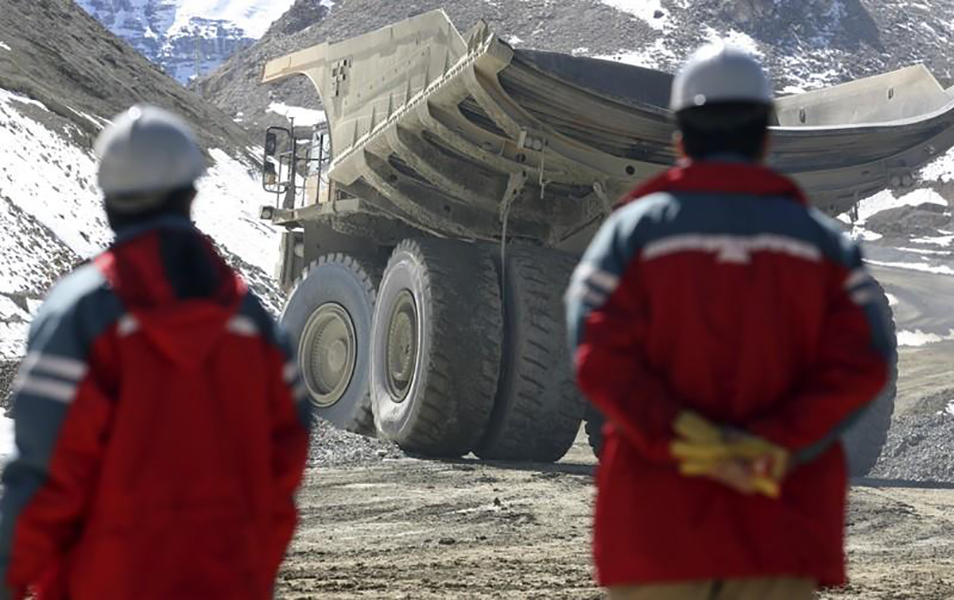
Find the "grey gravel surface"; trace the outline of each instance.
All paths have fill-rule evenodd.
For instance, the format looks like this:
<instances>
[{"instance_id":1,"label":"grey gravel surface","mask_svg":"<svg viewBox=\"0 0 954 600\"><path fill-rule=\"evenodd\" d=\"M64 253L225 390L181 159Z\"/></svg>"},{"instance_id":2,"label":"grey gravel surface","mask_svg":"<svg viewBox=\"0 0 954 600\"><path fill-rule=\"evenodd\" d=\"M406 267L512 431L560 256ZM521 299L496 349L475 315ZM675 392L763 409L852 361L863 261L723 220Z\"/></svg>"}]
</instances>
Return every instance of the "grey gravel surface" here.
<instances>
[{"instance_id":1,"label":"grey gravel surface","mask_svg":"<svg viewBox=\"0 0 954 600\"><path fill-rule=\"evenodd\" d=\"M937 204L925 203L917 206L905 206L881 211L869 218L865 224L865 228L871 231L885 236L886 241L878 245L912 245L904 242L913 238L924 238L935 237L939 235L938 230L951 230L954 226L954 216L950 213L950 208ZM954 197L949 189L942 197L948 198Z\"/></svg>"},{"instance_id":2,"label":"grey gravel surface","mask_svg":"<svg viewBox=\"0 0 954 600\"><path fill-rule=\"evenodd\" d=\"M312 442L309 460L310 466L326 467L357 466L381 462L386 459L395 459L405 457L404 453L393 443L354 434L336 429L326 421L317 419L312 434Z\"/></svg>"},{"instance_id":3,"label":"grey gravel surface","mask_svg":"<svg viewBox=\"0 0 954 600\"><path fill-rule=\"evenodd\" d=\"M9 397L12 390L12 385L18 369L19 363L14 361L0 361L0 414L6 411L9 405Z\"/></svg>"},{"instance_id":4,"label":"grey gravel surface","mask_svg":"<svg viewBox=\"0 0 954 600\"><path fill-rule=\"evenodd\" d=\"M954 389L938 392L922 399L909 411L895 418L879 462L869 476L875 478L923 482L954 483L954 415L947 410L954 400Z\"/></svg>"}]
</instances>

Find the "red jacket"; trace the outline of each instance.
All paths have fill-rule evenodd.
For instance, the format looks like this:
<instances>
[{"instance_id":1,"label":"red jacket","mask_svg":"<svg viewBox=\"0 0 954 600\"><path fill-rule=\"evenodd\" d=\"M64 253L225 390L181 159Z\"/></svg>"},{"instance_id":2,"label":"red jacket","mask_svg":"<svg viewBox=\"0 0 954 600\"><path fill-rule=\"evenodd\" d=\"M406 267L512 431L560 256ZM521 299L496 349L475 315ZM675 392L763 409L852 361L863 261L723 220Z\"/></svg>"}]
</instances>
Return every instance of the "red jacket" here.
<instances>
[{"instance_id":1,"label":"red jacket","mask_svg":"<svg viewBox=\"0 0 954 600\"><path fill-rule=\"evenodd\" d=\"M877 299L877 288L864 267L859 249L830 220L811 208L793 182L754 165L711 162L674 169L633 193L597 234L574 277L567 299L579 384L589 399L606 415L609 423L598 475L594 551L601 585L776 576L809 577L829 586L845 582L843 538L847 475L838 435L885 386L893 347ZM669 452L673 420L682 409L692 409L713 420L763 436L794 451L797 466L784 483L781 500L742 496L711 480L681 477Z\"/></svg>"},{"instance_id":2,"label":"red jacket","mask_svg":"<svg viewBox=\"0 0 954 600\"><path fill-rule=\"evenodd\" d=\"M213 250L211 244L186 222L173 221L126 235L109 251L63 280L49 296L32 327L28 352L15 385L14 412L19 453L3 472L4 493L0 505L0 560L6 597L22 598L28 587L36 589L40 600L201 599L220 598L257 600L269 598L297 519L293 496L301 478L307 456L310 413L294 357L271 317Z\"/></svg>"}]
</instances>

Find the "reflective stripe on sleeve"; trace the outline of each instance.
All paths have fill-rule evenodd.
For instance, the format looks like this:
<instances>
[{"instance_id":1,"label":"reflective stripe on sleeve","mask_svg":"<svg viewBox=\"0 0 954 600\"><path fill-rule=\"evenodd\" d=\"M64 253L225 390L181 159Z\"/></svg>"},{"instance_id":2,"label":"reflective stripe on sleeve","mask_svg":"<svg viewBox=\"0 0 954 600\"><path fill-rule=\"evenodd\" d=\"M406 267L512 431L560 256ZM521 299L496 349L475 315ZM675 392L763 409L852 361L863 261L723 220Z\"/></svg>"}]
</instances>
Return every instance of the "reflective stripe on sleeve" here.
<instances>
[{"instance_id":1,"label":"reflective stripe on sleeve","mask_svg":"<svg viewBox=\"0 0 954 600\"><path fill-rule=\"evenodd\" d=\"M242 315L237 315L230 320L227 327L228 331L237 335L245 336L249 336L249 337L258 335L259 331L258 327L252 318Z\"/></svg>"},{"instance_id":2,"label":"reflective stripe on sleeve","mask_svg":"<svg viewBox=\"0 0 954 600\"><path fill-rule=\"evenodd\" d=\"M751 262L751 254L763 252L782 254L812 262L820 262L823 256L819 248L811 244L795 238L774 234L765 234L750 236L687 234L667 237L649 244L642 251L642 259L648 261L683 252L703 252L717 255L717 261L725 263L746 264Z\"/></svg>"},{"instance_id":3,"label":"reflective stripe on sleeve","mask_svg":"<svg viewBox=\"0 0 954 600\"><path fill-rule=\"evenodd\" d=\"M17 380L15 384L14 389L16 394L26 394L67 404L72 403L76 396L78 385L74 383L67 383L62 381L34 375L27 375Z\"/></svg>"},{"instance_id":4,"label":"reflective stripe on sleeve","mask_svg":"<svg viewBox=\"0 0 954 600\"><path fill-rule=\"evenodd\" d=\"M31 352L24 360L21 366L22 372L27 373L38 372L74 381L78 381L84 378L88 370L86 363L76 359L37 352Z\"/></svg>"}]
</instances>

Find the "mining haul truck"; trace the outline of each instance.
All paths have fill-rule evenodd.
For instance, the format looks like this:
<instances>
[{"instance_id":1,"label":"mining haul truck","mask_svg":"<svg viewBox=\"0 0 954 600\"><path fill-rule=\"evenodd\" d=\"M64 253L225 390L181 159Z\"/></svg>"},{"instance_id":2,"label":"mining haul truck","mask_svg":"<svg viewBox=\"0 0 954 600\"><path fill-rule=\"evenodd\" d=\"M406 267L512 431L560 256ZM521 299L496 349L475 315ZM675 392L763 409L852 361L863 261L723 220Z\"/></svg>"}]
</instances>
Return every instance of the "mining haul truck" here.
<instances>
[{"instance_id":1,"label":"mining haul truck","mask_svg":"<svg viewBox=\"0 0 954 600\"><path fill-rule=\"evenodd\" d=\"M561 300L575 262L619 197L674 163L672 114L668 111L672 75L611 61L513 48L480 23L463 36L442 11L433 11L340 43L318 45L266 63L264 83L304 74L316 87L328 119L304 140L294 128L271 128L265 138L265 186L277 194L275 206L263 207L262 217L284 228L279 278L290 295L282 319L297 343L303 375L318 415L340 428L393 440L409 452L432 457L458 457L472 452L487 460L556 461L565 454L590 414L574 385ZM921 65L883 75L778 99L771 166L795 178L827 215L849 214L861 198L885 189L912 187L917 169L954 146L954 97ZM864 473L874 464L884 444L894 405L893 386L844 438L854 473ZM598 446L597 426L590 426L591 440Z\"/></svg>"}]
</instances>

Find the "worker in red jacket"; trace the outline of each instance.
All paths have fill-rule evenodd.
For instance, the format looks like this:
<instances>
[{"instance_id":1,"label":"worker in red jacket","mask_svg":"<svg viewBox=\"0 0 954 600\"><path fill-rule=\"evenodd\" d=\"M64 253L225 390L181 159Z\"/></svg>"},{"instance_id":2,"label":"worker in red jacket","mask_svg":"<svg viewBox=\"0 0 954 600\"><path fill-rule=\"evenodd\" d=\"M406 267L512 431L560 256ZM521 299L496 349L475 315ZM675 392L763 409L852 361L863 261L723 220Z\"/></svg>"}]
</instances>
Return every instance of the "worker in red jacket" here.
<instances>
[{"instance_id":1,"label":"worker in red jacket","mask_svg":"<svg viewBox=\"0 0 954 600\"><path fill-rule=\"evenodd\" d=\"M32 591L39 600L271 599L274 582L297 521L294 497L305 467L311 415L294 354L268 312L189 220L197 180L205 170L204 157L183 121L161 110L140 105L119 116L97 142L106 215L117 236L113 247L57 284L33 322L13 398L17 453L3 471L0 507L0 598L22 598Z\"/></svg>"},{"instance_id":2,"label":"worker in red jacket","mask_svg":"<svg viewBox=\"0 0 954 600\"><path fill-rule=\"evenodd\" d=\"M773 105L772 87L758 62L740 50L716 44L696 53L675 79L671 101L678 125L677 145L684 158L681 164L632 193L599 231L575 273L567 299L579 386L609 421L597 479L594 552L599 582L609 588L610 599L809 600L816 588L845 582L843 539L847 482L846 463L838 437L886 387L893 350L885 314L877 303L878 287L864 266L859 248L842 234L836 224L813 209L795 183L763 166Z\"/></svg>"}]
</instances>

